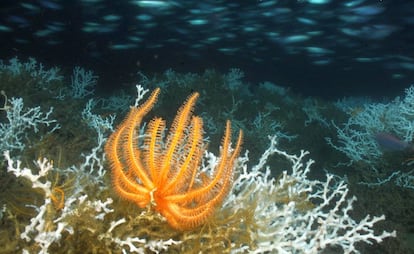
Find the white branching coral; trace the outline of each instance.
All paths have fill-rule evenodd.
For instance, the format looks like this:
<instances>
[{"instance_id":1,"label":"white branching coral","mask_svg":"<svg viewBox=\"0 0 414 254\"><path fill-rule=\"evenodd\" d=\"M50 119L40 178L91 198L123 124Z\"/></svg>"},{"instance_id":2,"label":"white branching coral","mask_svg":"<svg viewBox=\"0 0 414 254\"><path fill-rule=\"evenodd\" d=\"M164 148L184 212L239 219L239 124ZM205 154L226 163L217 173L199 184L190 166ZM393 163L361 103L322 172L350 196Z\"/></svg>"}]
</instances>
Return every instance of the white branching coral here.
<instances>
[{"instance_id":1,"label":"white branching coral","mask_svg":"<svg viewBox=\"0 0 414 254\"><path fill-rule=\"evenodd\" d=\"M29 74L33 79L37 79L44 86L43 89L46 89L48 84L53 81L59 81L63 80L63 76L60 73L60 69L57 67L53 67L49 69L45 67L42 63L37 62L35 58L30 57L26 62L22 62L16 57L9 59L9 65L0 60L0 73L6 72L12 74L13 76L17 76L21 75L25 73Z\"/></svg>"},{"instance_id":2,"label":"white branching coral","mask_svg":"<svg viewBox=\"0 0 414 254\"><path fill-rule=\"evenodd\" d=\"M52 253L51 248L62 245L65 237L72 235L81 231L87 231L105 246L110 246L113 244L112 248L119 250L123 253L144 253L148 250L154 253L160 253L167 250L170 246L179 244L182 242L171 239L163 240L151 240L144 237L141 238L133 235L133 231L130 236L120 236L115 231L121 225L126 224L127 227L134 223L132 218L123 218L115 220L108 219L108 215L114 213L113 201L110 197L104 200L96 199L93 194L81 194L86 191L87 185L80 185L82 181L76 180L72 181L78 186L65 199L63 208L59 211L54 208L52 199L53 193L53 183L46 177L53 171L58 171L48 159L39 159L34 163L38 169L36 174L34 170L22 166L21 160L14 160L10 157L10 153L7 151L3 154L8 166L8 171L18 177L24 178L31 183L32 188L42 190L44 199L43 203L37 206L32 204L27 205L35 210L36 214L30 219L30 223L24 227L24 231L20 234L20 238L26 242L27 248L22 249L23 253L39 253L43 254ZM77 170L74 175L79 178L87 178L88 172L83 172L78 168L72 167L67 171L72 173ZM88 224L89 221L93 226L84 226L80 229L78 224ZM102 182L96 181L94 182L89 182L89 185L100 185ZM98 231L97 229L105 230L106 227L110 227L105 231Z\"/></svg>"},{"instance_id":3,"label":"white branching coral","mask_svg":"<svg viewBox=\"0 0 414 254\"><path fill-rule=\"evenodd\" d=\"M39 106L31 108L24 107L23 98L11 98L9 101L3 92L2 94L5 98L5 105L0 110L6 112L7 122L0 123L0 151L11 150L18 150L22 151L26 147L25 141L28 137L28 134L32 132L37 133L42 125L45 126L50 127L50 133L60 128L60 125L49 116L53 113L53 108L50 108L48 112L42 112Z\"/></svg>"},{"instance_id":4,"label":"white branching coral","mask_svg":"<svg viewBox=\"0 0 414 254\"><path fill-rule=\"evenodd\" d=\"M51 226L50 221L44 219L49 215L49 210L52 206L52 183L46 179L47 174L53 169L52 163L45 159L40 159L35 162L39 170L37 174L34 174L30 168L22 168L21 161L17 160L16 162L11 159L9 151L5 151L4 156L8 163L8 172L12 173L17 177L21 177L29 180L32 184L32 188L40 188L44 193L44 203L39 207L34 207L38 214L30 220L30 224L26 226L24 232L21 233L20 237L28 242L33 241L39 246L39 253L43 254L48 253L48 250L51 244L60 240L62 235L62 231L65 230L72 233L73 229L64 222L58 222Z\"/></svg>"},{"instance_id":5,"label":"white branching coral","mask_svg":"<svg viewBox=\"0 0 414 254\"><path fill-rule=\"evenodd\" d=\"M371 244L379 242L388 237L396 237L396 232L384 232L375 235L373 228L375 223L385 219L385 216L373 217L368 215L359 222L351 218L349 214L356 197L349 198L347 185L343 182L337 182L332 175L327 175L326 181L312 180L306 178L314 161L305 159L307 152L301 151L300 155L290 155L276 147L276 137L272 136L270 147L264 152L258 164L250 170L247 169L247 155L240 159L242 171L235 181L231 195L225 203L225 207L236 211L246 206L255 207L254 216L257 230L251 234L258 247L249 251L253 253L316 253L330 246L338 246L343 249L344 253L359 253L354 244L364 242ZM270 178L271 170L266 165L267 158L274 153L284 157L292 163L291 172L284 171L278 179ZM242 252L247 248L243 246L238 252Z\"/></svg>"},{"instance_id":6,"label":"white branching coral","mask_svg":"<svg viewBox=\"0 0 414 254\"><path fill-rule=\"evenodd\" d=\"M376 134L384 132L392 134L405 142L412 142L414 135L414 110L413 106L414 100L414 84L405 90L405 95L403 98L397 97L393 100L387 103L374 103L370 101L355 103L352 101L343 101L337 103L338 108L348 114L349 118L343 125L338 126L333 124L337 132L337 141L327 138L326 139L329 145L346 155L350 159L350 163L363 162L369 165L375 165L380 161L379 159L382 155L382 151L374 138Z\"/></svg>"},{"instance_id":7,"label":"white branching coral","mask_svg":"<svg viewBox=\"0 0 414 254\"><path fill-rule=\"evenodd\" d=\"M93 95L94 91L94 88L97 82L98 76L94 75L93 71L87 71L83 68L79 66L76 66L73 70L73 76L72 74L71 80L72 80L70 89L69 94L71 97L77 99L84 98L90 95Z\"/></svg>"}]
</instances>

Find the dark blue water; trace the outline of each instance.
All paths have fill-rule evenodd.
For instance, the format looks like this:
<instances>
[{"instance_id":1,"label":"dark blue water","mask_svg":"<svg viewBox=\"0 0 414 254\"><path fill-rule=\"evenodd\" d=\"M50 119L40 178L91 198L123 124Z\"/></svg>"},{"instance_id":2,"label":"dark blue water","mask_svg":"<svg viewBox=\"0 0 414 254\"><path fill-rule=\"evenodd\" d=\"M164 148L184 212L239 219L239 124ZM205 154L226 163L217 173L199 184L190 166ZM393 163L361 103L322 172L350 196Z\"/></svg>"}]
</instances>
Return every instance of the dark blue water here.
<instances>
[{"instance_id":1,"label":"dark blue water","mask_svg":"<svg viewBox=\"0 0 414 254\"><path fill-rule=\"evenodd\" d=\"M137 0L123 1L93 0L73 1L53 0L19 1L4 0L0 5L0 58L8 59L16 55L25 58L29 56L35 57L41 62L64 66L70 69L76 64L95 70L102 78L101 87L129 81L137 71L152 72L163 71L169 68L185 72L201 72L208 68L214 68L223 72L235 67L242 69L246 74L246 80L255 83L267 80L282 86L291 87L298 93L333 98L354 95L363 95L380 97L397 95L414 80L414 35L412 31L414 24L414 2L407 0L382 1L378 0L299 0L199 1L141 1Z\"/></svg>"}]
</instances>

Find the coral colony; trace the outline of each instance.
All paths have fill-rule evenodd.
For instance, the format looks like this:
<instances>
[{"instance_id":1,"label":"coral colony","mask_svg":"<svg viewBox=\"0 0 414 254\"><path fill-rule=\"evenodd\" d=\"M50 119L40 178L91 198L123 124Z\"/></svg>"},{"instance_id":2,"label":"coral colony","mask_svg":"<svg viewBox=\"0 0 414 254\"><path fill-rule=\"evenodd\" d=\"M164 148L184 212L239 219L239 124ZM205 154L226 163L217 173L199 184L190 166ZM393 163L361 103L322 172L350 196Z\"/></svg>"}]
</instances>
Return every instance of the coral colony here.
<instances>
[{"instance_id":1,"label":"coral colony","mask_svg":"<svg viewBox=\"0 0 414 254\"><path fill-rule=\"evenodd\" d=\"M0 217L2 221L2 244L5 252L36 253L270 253L318 253L325 249L340 250L344 253L359 253L360 243L376 244L396 235L395 231L373 230L377 223L386 219L384 215L374 216L364 214L359 220L351 217L356 198L348 195L348 185L340 177L327 173L323 180L312 180L309 176L314 161L308 158L308 152L301 150L295 155L278 148L280 139L291 140L289 135L281 133L279 124L253 123L259 126L272 126L274 133L268 133L264 139L269 144L259 155L256 163L250 157L248 144L241 144L250 134L248 128L242 128L245 122L234 117L224 120L224 127L214 120L208 107L203 108L206 91L190 95L178 111L169 128L161 117L150 118L146 116L159 98L172 90L168 82L148 95L150 78L136 86L138 94L134 105L133 98L121 96L129 102L117 102L116 105L132 105L125 119L116 127L114 114L98 114L101 104L110 109L108 100L104 103L92 97L97 77L91 72L75 67L70 87L65 87L53 82L62 82L54 67L50 72L30 58L28 65L13 59L9 64L1 63L1 75L11 81L15 77L42 80L40 86L48 86L51 100L73 100L78 103L79 115L69 117L88 127L89 144L78 155L77 164L64 166L64 152L54 154L49 160L47 153L34 153L40 158L32 163L27 158L36 151L77 126L66 127L64 123L53 118L56 108L26 107L21 97L8 99L5 92L0 129L1 137L1 151L4 157L8 189L2 192L13 193L12 198L2 198ZM213 141L208 125L224 132L219 151L206 145ZM260 112L260 121L268 121L267 116L283 108L267 105L267 111ZM274 177L275 166L270 160L275 157L288 167ZM238 102L229 103L224 116L236 115ZM233 91L243 84L233 77L225 82ZM198 98L204 117L192 115ZM163 103L151 111L158 111L170 105ZM90 98L85 107L78 99ZM53 147L54 151L67 149L71 147ZM180 79L179 75L169 71L168 75ZM196 78L189 76L186 86ZM233 70L228 76L240 75ZM232 129L239 133L233 136Z\"/></svg>"}]
</instances>

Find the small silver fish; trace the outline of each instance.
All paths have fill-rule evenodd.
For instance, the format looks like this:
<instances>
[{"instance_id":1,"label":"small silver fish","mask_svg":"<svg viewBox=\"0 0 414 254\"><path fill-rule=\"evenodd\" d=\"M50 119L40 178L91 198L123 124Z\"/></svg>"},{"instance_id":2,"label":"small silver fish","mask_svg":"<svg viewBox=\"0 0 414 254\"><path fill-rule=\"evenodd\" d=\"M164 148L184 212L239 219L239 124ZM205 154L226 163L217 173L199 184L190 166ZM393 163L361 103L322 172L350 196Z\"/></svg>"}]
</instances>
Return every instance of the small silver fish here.
<instances>
[{"instance_id":1,"label":"small silver fish","mask_svg":"<svg viewBox=\"0 0 414 254\"><path fill-rule=\"evenodd\" d=\"M414 150L414 148L412 144L408 142L402 140L398 137L390 133L384 132L379 132L374 135L374 138L378 144L381 148L387 151L409 151Z\"/></svg>"}]
</instances>

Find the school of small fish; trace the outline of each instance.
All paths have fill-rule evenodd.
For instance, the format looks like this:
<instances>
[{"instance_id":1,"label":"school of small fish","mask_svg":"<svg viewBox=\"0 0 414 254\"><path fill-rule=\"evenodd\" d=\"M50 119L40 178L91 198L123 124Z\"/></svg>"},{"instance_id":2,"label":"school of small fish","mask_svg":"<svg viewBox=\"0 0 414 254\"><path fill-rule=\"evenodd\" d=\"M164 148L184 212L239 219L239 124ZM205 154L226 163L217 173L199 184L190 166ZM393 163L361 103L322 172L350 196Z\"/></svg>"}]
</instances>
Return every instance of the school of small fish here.
<instances>
[{"instance_id":1,"label":"school of small fish","mask_svg":"<svg viewBox=\"0 0 414 254\"><path fill-rule=\"evenodd\" d=\"M98 56L106 51L125 51L139 49L143 50L184 47L183 54L193 58L204 57L199 52L206 49L226 55L243 56L250 61L259 63L266 60L277 60L284 56L304 55L312 65L319 66L332 65L338 62L359 63L378 63L382 68L393 71L393 78L398 79L414 71L414 1L388 0L255 0L236 1L216 0L195 1L191 0L132 0L120 1L98 0L46 0L20 1L4 0L0 12L0 40L8 40L10 45L28 45L35 42L54 47L67 43L75 43L94 44L85 52L93 56Z\"/></svg>"}]
</instances>

